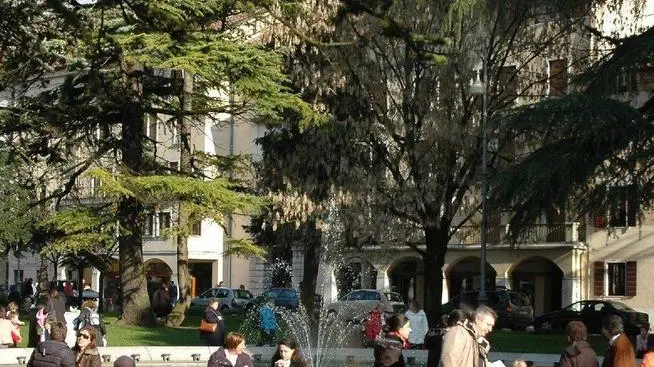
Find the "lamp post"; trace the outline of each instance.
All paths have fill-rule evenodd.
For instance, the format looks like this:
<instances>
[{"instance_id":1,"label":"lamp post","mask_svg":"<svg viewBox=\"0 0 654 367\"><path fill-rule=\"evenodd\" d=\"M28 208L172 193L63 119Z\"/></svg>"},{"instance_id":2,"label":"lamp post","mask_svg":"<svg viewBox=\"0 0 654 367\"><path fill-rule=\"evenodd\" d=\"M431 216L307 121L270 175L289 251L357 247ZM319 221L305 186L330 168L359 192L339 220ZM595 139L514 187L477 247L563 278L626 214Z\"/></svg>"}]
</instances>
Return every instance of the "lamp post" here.
<instances>
[{"instance_id":1,"label":"lamp post","mask_svg":"<svg viewBox=\"0 0 654 367\"><path fill-rule=\"evenodd\" d=\"M481 279L478 300L479 304L486 304L487 299L486 288L486 256L487 234L488 219L487 206L488 181L487 166L487 152L488 148L487 133L487 101L488 97L487 88L488 84L486 59L482 59L482 66L483 82L479 77L479 71L477 71L477 78L471 86L469 91L473 95L482 96L482 119L481 123L482 135L482 181L481 206L482 212L481 235L480 266L480 275Z\"/></svg>"}]
</instances>

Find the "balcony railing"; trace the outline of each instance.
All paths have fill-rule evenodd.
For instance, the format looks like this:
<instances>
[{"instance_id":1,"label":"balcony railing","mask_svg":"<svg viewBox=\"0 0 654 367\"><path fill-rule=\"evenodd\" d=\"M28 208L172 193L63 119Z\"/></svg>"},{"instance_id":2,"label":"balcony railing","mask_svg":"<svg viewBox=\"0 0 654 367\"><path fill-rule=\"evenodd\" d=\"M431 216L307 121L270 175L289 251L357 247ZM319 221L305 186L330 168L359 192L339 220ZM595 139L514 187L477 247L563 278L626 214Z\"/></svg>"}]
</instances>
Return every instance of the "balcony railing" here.
<instances>
[{"instance_id":1,"label":"balcony railing","mask_svg":"<svg viewBox=\"0 0 654 367\"><path fill-rule=\"evenodd\" d=\"M571 243L584 240L584 233L579 222L569 222L567 223L537 224L531 225L514 241L519 244L554 243ZM481 244L481 229L479 225L473 226L462 226L453 234L449 244L466 245L477 245ZM496 225L494 226L489 226L487 234L487 244L509 244L508 229L508 225Z\"/></svg>"}]
</instances>

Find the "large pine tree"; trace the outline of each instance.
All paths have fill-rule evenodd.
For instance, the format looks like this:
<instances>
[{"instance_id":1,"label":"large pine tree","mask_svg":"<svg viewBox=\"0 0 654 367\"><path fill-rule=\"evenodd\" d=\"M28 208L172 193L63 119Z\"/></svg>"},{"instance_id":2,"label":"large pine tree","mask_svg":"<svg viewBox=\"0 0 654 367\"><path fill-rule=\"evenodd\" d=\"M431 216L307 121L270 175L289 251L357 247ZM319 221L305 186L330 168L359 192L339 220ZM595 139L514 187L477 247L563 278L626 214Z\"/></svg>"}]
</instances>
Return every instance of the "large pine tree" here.
<instances>
[{"instance_id":1,"label":"large pine tree","mask_svg":"<svg viewBox=\"0 0 654 367\"><path fill-rule=\"evenodd\" d=\"M149 308L142 255L142 228L145 211L164 195L195 209L196 215L217 218L232 211L248 208L252 198L234 191L236 186L219 177L191 174L205 167L188 167L192 147L184 146L184 167L177 172L187 177L164 176L171 170L157 158L157 144L144 133L146 120L155 116L171 129L182 126L183 143L188 144L188 126L200 126L219 113L256 116L274 122L282 111L293 110L307 123L314 116L306 105L285 87L286 79L281 72L281 56L256 43L258 10L249 3L238 1L165 0L145 1L107 1L83 2L54 0L50 1L3 1L8 14L16 14L15 19L3 20L9 26L2 41L2 63L0 67L0 85L12 102L0 114L0 130L14 153L31 157L36 164L34 171L56 187L42 200L60 202L74 187L76 181L94 167L112 168L114 175L95 171L95 177L106 179L108 197L116 199L106 206L120 224L118 240L122 298L123 323L135 324L147 321ZM172 323L182 323L184 310ZM180 217L182 227L187 226L186 215ZM181 245L182 267L186 249ZM182 228L178 233L184 237L189 233ZM182 289L182 297L188 296L188 289Z\"/></svg>"}]
</instances>

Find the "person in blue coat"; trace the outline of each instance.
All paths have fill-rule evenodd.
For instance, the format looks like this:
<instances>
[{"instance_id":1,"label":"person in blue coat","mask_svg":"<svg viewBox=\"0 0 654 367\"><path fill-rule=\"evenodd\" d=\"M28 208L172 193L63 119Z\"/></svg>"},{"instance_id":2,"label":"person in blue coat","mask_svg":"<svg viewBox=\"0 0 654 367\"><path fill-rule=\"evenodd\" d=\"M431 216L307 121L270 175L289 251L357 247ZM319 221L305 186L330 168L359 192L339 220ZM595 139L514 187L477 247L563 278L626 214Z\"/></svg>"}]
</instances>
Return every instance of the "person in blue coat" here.
<instances>
[{"instance_id":1,"label":"person in blue coat","mask_svg":"<svg viewBox=\"0 0 654 367\"><path fill-rule=\"evenodd\" d=\"M259 310L259 325L261 332L261 345L267 343L271 346L275 346L275 342L274 339L276 331L278 327L276 316L274 310L274 304L272 300L268 300L267 302L263 304Z\"/></svg>"}]
</instances>

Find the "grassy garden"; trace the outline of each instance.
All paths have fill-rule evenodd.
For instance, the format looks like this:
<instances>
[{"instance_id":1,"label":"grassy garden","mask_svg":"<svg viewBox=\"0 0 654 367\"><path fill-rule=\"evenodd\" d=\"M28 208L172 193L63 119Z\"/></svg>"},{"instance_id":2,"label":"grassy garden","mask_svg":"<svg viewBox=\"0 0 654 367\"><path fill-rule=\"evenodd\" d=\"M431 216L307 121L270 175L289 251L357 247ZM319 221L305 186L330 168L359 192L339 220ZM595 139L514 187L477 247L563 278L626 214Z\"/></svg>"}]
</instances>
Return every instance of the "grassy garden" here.
<instances>
[{"instance_id":1,"label":"grassy garden","mask_svg":"<svg viewBox=\"0 0 654 367\"><path fill-rule=\"evenodd\" d=\"M192 309L181 327L177 328L156 327L150 328L118 325L118 313L110 312L102 314L107 329L109 346L132 346L136 345L149 346L189 346L202 345L199 335L198 328L202 315L201 310ZM562 334L541 334L496 330L489 336L493 352L529 353L560 354L567 345L567 338ZM257 345L256 327L251 320L246 319L244 315L236 314L234 315L225 315L226 332L233 331L243 332L248 339L248 345ZM603 355L607 345L607 341L605 337L598 335L591 335L588 340L598 355ZM28 327L22 329L23 341L20 346L27 347L27 339ZM278 333L278 337L283 337L284 331L282 330Z\"/></svg>"}]
</instances>

